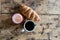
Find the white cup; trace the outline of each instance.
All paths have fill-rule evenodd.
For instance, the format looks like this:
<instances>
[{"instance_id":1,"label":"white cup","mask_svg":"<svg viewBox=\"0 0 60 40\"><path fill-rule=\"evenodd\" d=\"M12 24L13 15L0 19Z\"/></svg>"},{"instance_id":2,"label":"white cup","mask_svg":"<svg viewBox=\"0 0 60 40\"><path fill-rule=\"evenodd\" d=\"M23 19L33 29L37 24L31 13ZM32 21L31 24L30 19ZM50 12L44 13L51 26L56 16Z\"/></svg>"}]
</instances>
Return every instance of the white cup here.
<instances>
[{"instance_id":1,"label":"white cup","mask_svg":"<svg viewBox=\"0 0 60 40\"><path fill-rule=\"evenodd\" d=\"M17 24L22 23L23 19L23 16L19 13L15 13L12 17L12 19L13 23Z\"/></svg>"},{"instance_id":2,"label":"white cup","mask_svg":"<svg viewBox=\"0 0 60 40\"><path fill-rule=\"evenodd\" d=\"M24 24L24 29L23 32L24 30L28 32L33 32L35 30L36 26L36 24L31 20L26 20Z\"/></svg>"}]
</instances>

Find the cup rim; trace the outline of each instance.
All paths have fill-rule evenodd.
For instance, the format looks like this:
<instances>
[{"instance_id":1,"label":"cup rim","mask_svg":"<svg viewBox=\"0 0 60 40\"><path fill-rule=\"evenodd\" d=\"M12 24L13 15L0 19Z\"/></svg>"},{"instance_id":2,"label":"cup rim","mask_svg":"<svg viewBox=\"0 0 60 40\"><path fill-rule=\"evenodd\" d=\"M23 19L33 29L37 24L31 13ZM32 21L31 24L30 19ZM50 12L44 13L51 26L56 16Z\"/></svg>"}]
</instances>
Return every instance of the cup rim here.
<instances>
[{"instance_id":1,"label":"cup rim","mask_svg":"<svg viewBox=\"0 0 60 40\"><path fill-rule=\"evenodd\" d=\"M26 20L26 22L24 24L24 30L28 32L33 32L35 30L36 26L34 28L32 31L28 31L25 27L25 24L29 21L33 22L35 24L32 20Z\"/></svg>"}]
</instances>

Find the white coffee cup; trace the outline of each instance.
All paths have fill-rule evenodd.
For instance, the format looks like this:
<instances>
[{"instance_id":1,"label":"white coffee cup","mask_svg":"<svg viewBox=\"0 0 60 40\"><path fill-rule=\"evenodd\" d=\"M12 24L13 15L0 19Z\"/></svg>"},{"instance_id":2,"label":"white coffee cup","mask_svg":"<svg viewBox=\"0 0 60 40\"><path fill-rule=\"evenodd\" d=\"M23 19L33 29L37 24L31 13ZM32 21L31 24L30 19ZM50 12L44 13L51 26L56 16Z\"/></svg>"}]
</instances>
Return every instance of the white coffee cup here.
<instances>
[{"instance_id":1,"label":"white coffee cup","mask_svg":"<svg viewBox=\"0 0 60 40\"><path fill-rule=\"evenodd\" d=\"M24 24L24 27L23 32L25 30L27 32L33 32L35 30L36 26L35 22L34 22L31 20L26 20Z\"/></svg>"},{"instance_id":2,"label":"white coffee cup","mask_svg":"<svg viewBox=\"0 0 60 40\"><path fill-rule=\"evenodd\" d=\"M15 13L12 17L12 19L13 23L17 24L22 23L23 19L23 16L19 13Z\"/></svg>"}]
</instances>

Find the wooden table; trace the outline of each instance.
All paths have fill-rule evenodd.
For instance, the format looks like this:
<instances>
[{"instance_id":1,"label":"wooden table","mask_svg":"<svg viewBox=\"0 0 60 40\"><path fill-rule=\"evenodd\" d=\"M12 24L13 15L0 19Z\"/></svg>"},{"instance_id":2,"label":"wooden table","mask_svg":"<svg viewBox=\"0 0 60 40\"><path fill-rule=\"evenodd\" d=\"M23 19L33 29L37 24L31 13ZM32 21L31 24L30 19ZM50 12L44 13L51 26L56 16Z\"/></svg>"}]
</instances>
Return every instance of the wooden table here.
<instances>
[{"instance_id":1,"label":"wooden table","mask_svg":"<svg viewBox=\"0 0 60 40\"><path fill-rule=\"evenodd\" d=\"M1 2L0 7L0 40L60 40L60 0L19 0L15 1L17 0L11 1L13 0L8 1L4 0L0 0L0 4ZM23 27L23 24L15 25L17 24L12 23L11 18L12 14L13 16L13 11L15 11L9 8L13 7L12 8L16 5L15 3L21 4L22 3L27 4L25 5L29 6L35 10L39 15L41 19L41 20L38 24L37 22L37 26L35 27L37 27L35 31L31 33L25 32L21 33L21 27ZM6 1L6 2L5 3L5 1Z\"/></svg>"}]
</instances>

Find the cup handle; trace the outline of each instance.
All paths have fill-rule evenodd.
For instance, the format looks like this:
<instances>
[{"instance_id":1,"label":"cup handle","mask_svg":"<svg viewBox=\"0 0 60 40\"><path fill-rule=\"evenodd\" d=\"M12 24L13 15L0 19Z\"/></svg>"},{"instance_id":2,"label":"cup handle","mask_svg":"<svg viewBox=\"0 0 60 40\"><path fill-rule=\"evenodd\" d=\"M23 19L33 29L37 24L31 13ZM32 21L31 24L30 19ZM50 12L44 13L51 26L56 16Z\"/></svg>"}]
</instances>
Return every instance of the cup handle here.
<instances>
[{"instance_id":1,"label":"cup handle","mask_svg":"<svg viewBox=\"0 0 60 40\"><path fill-rule=\"evenodd\" d=\"M22 28L21 32L25 32L24 28L23 30Z\"/></svg>"}]
</instances>

